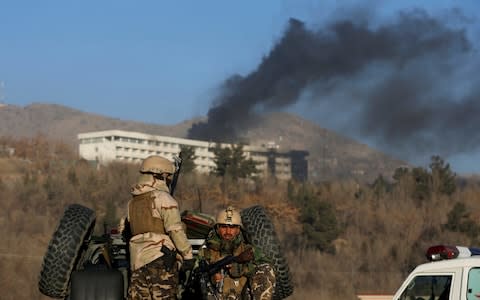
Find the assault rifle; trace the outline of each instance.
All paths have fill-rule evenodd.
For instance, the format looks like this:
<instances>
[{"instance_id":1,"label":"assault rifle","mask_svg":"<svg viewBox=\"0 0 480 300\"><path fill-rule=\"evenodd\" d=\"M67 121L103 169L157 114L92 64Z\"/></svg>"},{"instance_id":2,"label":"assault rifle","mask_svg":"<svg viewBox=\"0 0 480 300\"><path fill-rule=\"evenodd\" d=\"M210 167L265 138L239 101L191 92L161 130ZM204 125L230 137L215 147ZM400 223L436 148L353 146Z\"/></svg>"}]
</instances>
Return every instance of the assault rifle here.
<instances>
[{"instance_id":1,"label":"assault rifle","mask_svg":"<svg viewBox=\"0 0 480 300\"><path fill-rule=\"evenodd\" d=\"M215 284L211 282L211 278L214 274L222 272L229 265L233 263L238 263L242 264L253 260L254 256L252 248L249 248L237 256L227 256L216 262L209 265L205 259L200 259L199 266L192 271L185 284L185 289L182 295L182 300L187 299L202 299L206 300L211 298L217 299L222 294L223 280L220 282Z\"/></svg>"}]
</instances>

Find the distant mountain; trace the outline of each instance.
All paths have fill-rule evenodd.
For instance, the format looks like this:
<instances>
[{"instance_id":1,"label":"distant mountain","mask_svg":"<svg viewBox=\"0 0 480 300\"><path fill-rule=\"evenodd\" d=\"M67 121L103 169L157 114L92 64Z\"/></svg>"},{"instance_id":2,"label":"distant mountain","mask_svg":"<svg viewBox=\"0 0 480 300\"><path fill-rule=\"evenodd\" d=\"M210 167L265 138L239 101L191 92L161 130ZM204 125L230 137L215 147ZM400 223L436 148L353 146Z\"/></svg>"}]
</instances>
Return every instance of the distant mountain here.
<instances>
[{"instance_id":1,"label":"distant mountain","mask_svg":"<svg viewBox=\"0 0 480 300\"><path fill-rule=\"evenodd\" d=\"M365 145L322 128L314 123L289 113L271 113L262 117L242 138L253 145L259 145L271 142L278 144L280 150L305 150L309 152L309 178L314 181L336 178L352 178L362 181L371 181L380 174L389 177L397 167L405 165L406 163L388 156ZM198 119L189 120L173 125L163 125L121 120L84 112L55 104L36 103L23 107L8 105L0 106L0 136L15 136L30 137L41 134L54 139L63 141L78 148L77 134L83 132L115 129L142 132L152 134L179 137L186 137L189 129Z\"/></svg>"},{"instance_id":2,"label":"distant mountain","mask_svg":"<svg viewBox=\"0 0 480 300\"><path fill-rule=\"evenodd\" d=\"M25 136L29 137L40 133L52 138L63 140L70 144L77 145L77 134L83 132L117 129L142 132L153 134L172 136L186 136L187 131L195 120L187 121L171 126L122 120L84 112L60 105L52 104L35 103L24 107L9 105L0 107L0 135Z\"/></svg>"}]
</instances>

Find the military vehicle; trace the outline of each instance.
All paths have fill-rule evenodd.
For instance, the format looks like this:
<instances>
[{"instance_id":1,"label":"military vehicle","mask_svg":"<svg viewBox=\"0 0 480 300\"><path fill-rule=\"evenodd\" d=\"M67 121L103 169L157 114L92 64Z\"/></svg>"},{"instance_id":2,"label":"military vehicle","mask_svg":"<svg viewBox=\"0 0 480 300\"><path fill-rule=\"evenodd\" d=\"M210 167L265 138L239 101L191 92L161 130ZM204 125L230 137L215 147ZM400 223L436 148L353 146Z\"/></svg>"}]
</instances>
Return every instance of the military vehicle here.
<instances>
[{"instance_id":1,"label":"military vehicle","mask_svg":"<svg viewBox=\"0 0 480 300\"><path fill-rule=\"evenodd\" d=\"M45 295L52 298L75 300L95 300L126 299L130 270L127 237L120 228L105 229L104 234L97 236L93 235L96 219L96 215L93 209L77 204L67 206L48 246L41 268L38 285L40 292ZM272 260L277 280L274 299L284 299L293 293L293 287L287 262L281 250L274 227L265 210L262 206L257 205L242 210L241 215L244 229L252 243L261 249ZM202 213L191 211L183 211L182 220L186 226L187 237L192 245L196 254L203 243L209 231L213 229L214 223L214 217ZM184 280L180 283L179 298L182 298L182 289L189 276L180 276Z\"/></svg>"}]
</instances>

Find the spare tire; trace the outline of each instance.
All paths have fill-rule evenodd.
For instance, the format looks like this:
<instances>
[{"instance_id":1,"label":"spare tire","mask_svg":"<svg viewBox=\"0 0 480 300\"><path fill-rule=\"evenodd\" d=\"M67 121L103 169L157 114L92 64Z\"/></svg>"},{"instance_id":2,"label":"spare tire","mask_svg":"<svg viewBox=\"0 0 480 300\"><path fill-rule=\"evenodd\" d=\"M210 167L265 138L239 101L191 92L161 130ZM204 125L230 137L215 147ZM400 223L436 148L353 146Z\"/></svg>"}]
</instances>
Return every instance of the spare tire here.
<instances>
[{"instance_id":1,"label":"spare tire","mask_svg":"<svg viewBox=\"0 0 480 300\"><path fill-rule=\"evenodd\" d=\"M276 278L276 286L273 299L284 299L293 293L293 286L288 264L281 250L278 238L275 232L274 226L263 207L258 205L244 209L241 212L242 221L244 229L250 237L252 244L258 247L272 260Z\"/></svg>"},{"instance_id":2,"label":"spare tire","mask_svg":"<svg viewBox=\"0 0 480 300\"><path fill-rule=\"evenodd\" d=\"M80 258L84 241L90 238L95 222L95 212L89 208L76 204L72 204L66 208L64 214L59 223L48 246L41 268L38 286L41 293L52 298L65 298L68 293L71 274Z\"/></svg>"}]
</instances>

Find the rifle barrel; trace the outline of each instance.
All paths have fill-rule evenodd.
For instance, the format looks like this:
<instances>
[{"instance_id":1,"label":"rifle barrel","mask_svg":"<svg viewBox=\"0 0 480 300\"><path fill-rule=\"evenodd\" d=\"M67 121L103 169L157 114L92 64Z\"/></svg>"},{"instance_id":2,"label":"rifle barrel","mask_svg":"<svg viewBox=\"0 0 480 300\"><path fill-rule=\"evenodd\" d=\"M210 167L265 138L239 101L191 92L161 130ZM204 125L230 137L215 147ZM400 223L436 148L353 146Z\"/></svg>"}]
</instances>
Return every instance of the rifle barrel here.
<instances>
[{"instance_id":1,"label":"rifle barrel","mask_svg":"<svg viewBox=\"0 0 480 300\"><path fill-rule=\"evenodd\" d=\"M212 264L206 266L206 270L203 271L208 272L209 276L211 276L217 273L223 268L228 265L236 261L236 256L227 256L222 259Z\"/></svg>"}]
</instances>

